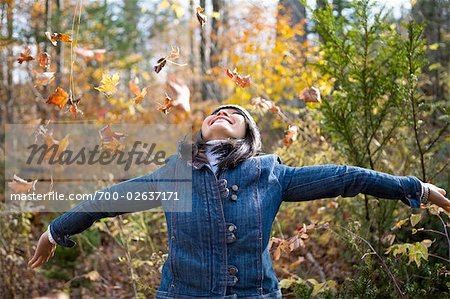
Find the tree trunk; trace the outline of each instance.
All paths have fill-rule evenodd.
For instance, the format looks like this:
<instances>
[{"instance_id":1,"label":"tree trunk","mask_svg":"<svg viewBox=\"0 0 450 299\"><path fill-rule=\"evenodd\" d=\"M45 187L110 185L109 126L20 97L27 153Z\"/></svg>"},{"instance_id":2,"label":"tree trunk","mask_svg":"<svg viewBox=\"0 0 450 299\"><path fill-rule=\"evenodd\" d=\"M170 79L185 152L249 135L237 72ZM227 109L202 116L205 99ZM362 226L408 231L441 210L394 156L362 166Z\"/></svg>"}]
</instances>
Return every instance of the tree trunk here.
<instances>
[{"instance_id":1,"label":"tree trunk","mask_svg":"<svg viewBox=\"0 0 450 299\"><path fill-rule=\"evenodd\" d=\"M206 26L202 28L201 27L201 32L200 53L200 61L201 65L200 69L202 89L201 92L201 97L202 101L206 101L209 97L208 88L208 83L206 79L208 66L207 54L206 53L207 48L206 33ZM205 6L206 2L205 0L200 0L200 6L206 10Z\"/></svg>"}]
</instances>

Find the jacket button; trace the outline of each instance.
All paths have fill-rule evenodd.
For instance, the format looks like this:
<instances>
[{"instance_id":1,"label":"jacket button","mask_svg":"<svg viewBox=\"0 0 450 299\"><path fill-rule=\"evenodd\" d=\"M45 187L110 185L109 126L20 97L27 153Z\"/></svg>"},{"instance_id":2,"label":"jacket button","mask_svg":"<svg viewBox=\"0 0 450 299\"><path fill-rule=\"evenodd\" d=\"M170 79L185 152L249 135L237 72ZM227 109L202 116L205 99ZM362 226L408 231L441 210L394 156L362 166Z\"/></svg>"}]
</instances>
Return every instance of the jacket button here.
<instances>
[{"instance_id":1,"label":"jacket button","mask_svg":"<svg viewBox=\"0 0 450 299\"><path fill-rule=\"evenodd\" d=\"M231 275L236 275L238 272L238 270L236 266L231 265L231 266L228 267L228 273Z\"/></svg>"},{"instance_id":2,"label":"jacket button","mask_svg":"<svg viewBox=\"0 0 450 299\"><path fill-rule=\"evenodd\" d=\"M219 179L219 184L224 187L228 186L227 185L227 180L225 179L221 179L220 181Z\"/></svg>"},{"instance_id":3,"label":"jacket button","mask_svg":"<svg viewBox=\"0 0 450 299\"><path fill-rule=\"evenodd\" d=\"M234 224L230 223L228 226L228 230L231 232L234 232L236 229L237 228Z\"/></svg>"},{"instance_id":4,"label":"jacket button","mask_svg":"<svg viewBox=\"0 0 450 299\"><path fill-rule=\"evenodd\" d=\"M236 194L232 194L231 196L231 200L236 201L237 199L237 195Z\"/></svg>"},{"instance_id":5,"label":"jacket button","mask_svg":"<svg viewBox=\"0 0 450 299\"><path fill-rule=\"evenodd\" d=\"M231 187L234 192L235 190L235 192L240 188L236 185L232 185L232 187Z\"/></svg>"}]
</instances>

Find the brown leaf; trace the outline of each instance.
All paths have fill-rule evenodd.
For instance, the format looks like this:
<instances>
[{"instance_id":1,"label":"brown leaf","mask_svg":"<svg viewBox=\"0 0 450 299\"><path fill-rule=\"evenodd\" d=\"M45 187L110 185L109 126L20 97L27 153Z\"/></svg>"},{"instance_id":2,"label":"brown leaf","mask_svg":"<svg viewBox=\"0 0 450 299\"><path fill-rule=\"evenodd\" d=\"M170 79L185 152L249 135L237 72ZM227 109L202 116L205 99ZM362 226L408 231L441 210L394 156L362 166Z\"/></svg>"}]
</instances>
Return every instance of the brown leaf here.
<instances>
[{"instance_id":1,"label":"brown leaf","mask_svg":"<svg viewBox=\"0 0 450 299\"><path fill-rule=\"evenodd\" d=\"M21 64L25 61L31 61L35 59L31 56L30 57L31 51L32 50L28 47L27 46L24 52L20 54L20 58L17 58L18 63Z\"/></svg>"},{"instance_id":2,"label":"brown leaf","mask_svg":"<svg viewBox=\"0 0 450 299\"><path fill-rule=\"evenodd\" d=\"M13 179L13 181L9 182L8 185L12 190L15 193L25 193L30 191L31 190L35 190L35 185L37 181L38 180L36 180L29 182L21 178L14 174Z\"/></svg>"},{"instance_id":3,"label":"brown leaf","mask_svg":"<svg viewBox=\"0 0 450 299\"><path fill-rule=\"evenodd\" d=\"M45 32L45 34L49 41L55 46L57 46L57 42L59 41L60 42L72 43L72 39L70 35L69 34L53 33L49 32Z\"/></svg>"},{"instance_id":4,"label":"brown leaf","mask_svg":"<svg viewBox=\"0 0 450 299\"><path fill-rule=\"evenodd\" d=\"M164 58L160 58L157 62L157 63L154 67L154 71L157 73L159 73L161 70L166 64L166 57L162 57Z\"/></svg>"},{"instance_id":5,"label":"brown leaf","mask_svg":"<svg viewBox=\"0 0 450 299\"><path fill-rule=\"evenodd\" d=\"M289 126L289 127L283 139L283 143L285 146L289 146L290 145L296 140L298 136L299 128L296 126Z\"/></svg>"},{"instance_id":6,"label":"brown leaf","mask_svg":"<svg viewBox=\"0 0 450 299\"><path fill-rule=\"evenodd\" d=\"M321 98L319 89L315 87L308 87L303 90L299 96L299 98L305 102L321 102Z\"/></svg>"},{"instance_id":7,"label":"brown leaf","mask_svg":"<svg viewBox=\"0 0 450 299\"><path fill-rule=\"evenodd\" d=\"M114 139L120 140L121 138L125 138L126 136L125 134L116 132L113 132L110 125L108 123L108 125L99 130L99 132L101 139L102 142L110 142Z\"/></svg>"},{"instance_id":8,"label":"brown leaf","mask_svg":"<svg viewBox=\"0 0 450 299\"><path fill-rule=\"evenodd\" d=\"M55 91L49 98L46 103L49 104L53 104L57 106L61 109L62 109L69 99L68 93L64 91L61 87L57 87Z\"/></svg>"},{"instance_id":9,"label":"brown leaf","mask_svg":"<svg viewBox=\"0 0 450 299\"><path fill-rule=\"evenodd\" d=\"M76 118L79 113L82 117L84 114L78 107L79 102L80 104L81 98L82 97L79 97L75 100L73 100L72 93L70 93L69 98L69 110L71 114L72 114L74 118Z\"/></svg>"},{"instance_id":10,"label":"brown leaf","mask_svg":"<svg viewBox=\"0 0 450 299\"><path fill-rule=\"evenodd\" d=\"M39 58L39 64L43 69L47 69L49 67L50 63L50 55L46 52L40 52L39 55L38 60Z\"/></svg>"},{"instance_id":11,"label":"brown leaf","mask_svg":"<svg viewBox=\"0 0 450 299\"><path fill-rule=\"evenodd\" d=\"M278 113L281 109L273 102L269 100L264 99L260 97L256 97L251 99L251 104L255 106L265 112L269 111L274 113Z\"/></svg>"},{"instance_id":12,"label":"brown leaf","mask_svg":"<svg viewBox=\"0 0 450 299\"><path fill-rule=\"evenodd\" d=\"M238 85L243 88L245 88L251 85L250 76L251 75L247 75L243 77L238 74L236 69L235 69L232 71L229 70L231 69L226 68L226 73L228 77L232 79L232 81L236 83Z\"/></svg>"},{"instance_id":13,"label":"brown leaf","mask_svg":"<svg viewBox=\"0 0 450 299\"><path fill-rule=\"evenodd\" d=\"M206 24L207 18L207 16L201 12L205 11L203 10L205 9L201 7L197 7L196 10L196 15L199 22L202 28Z\"/></svg>"},{"instance_id":14,"label":"brown leaf","mask_svg":"<svg viewBox=\"0 0 450 299\"><path fill-rule=\"evenodd\" d=\"M124 145L120 142L120 139L125 137L126 135L122 133L114 132L112 130L110 125L108 123L108 125L99 130L99 132L101 139L101 145L102 149L108 151L112 152L121 151L124 149Z\"/></svg>"}]
</instances>

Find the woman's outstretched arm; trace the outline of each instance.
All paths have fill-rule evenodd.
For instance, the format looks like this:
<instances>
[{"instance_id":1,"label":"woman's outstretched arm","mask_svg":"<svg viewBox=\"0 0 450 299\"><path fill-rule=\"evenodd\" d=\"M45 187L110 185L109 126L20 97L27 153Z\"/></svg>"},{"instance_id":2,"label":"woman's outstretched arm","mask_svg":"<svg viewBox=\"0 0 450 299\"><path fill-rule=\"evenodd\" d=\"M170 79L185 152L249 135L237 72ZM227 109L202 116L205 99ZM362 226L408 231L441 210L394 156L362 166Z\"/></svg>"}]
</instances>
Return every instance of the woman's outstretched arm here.
<instances>
[{"instance_id":1,"label":"woman's outstretched arm","mask_svg":"<svg viewBox=\"0 0 450 299\"><path fill-rule=\"evenodd\" d=\"M387 199L397 199L414 208L419 208L426 187L430 188L429 201L443 207L446 211L450 211L450 202L444 195L446 194L445 190L431 184L424 183L414 176L399 176L360 167L354 166L330 164L299 167L291 167L280 164L281 181L283 192L283 200L288 202L297 201L303 201L335 197L339 196L346 197L353 197L360 193Z\"/></svg>"},{"instance_id":2,"label":"woman's outstretched arm","mask_svg":"<svg viewBox=\"0 0 450 299\"><path fill-rule=\"evenodd\" d=\"M155 172L115 184L92 194L92 200L85 200L76 206L53 220L49 225L47 231L42 234L38 242L34 255L28 264L33 268L38 267L49 260L54 254L56 244L66 247L72 247L76 245L74 241L70 239L71 236L82 232L90 227L97 220L108 217L114 217L126 213L147 210L161 206L161 200L143 200L143 194L148 194L159 191L160 187L159 182L170 177L167 164ZM139 195L142 200L135 200Z\"/></svg>"}]
</instances>

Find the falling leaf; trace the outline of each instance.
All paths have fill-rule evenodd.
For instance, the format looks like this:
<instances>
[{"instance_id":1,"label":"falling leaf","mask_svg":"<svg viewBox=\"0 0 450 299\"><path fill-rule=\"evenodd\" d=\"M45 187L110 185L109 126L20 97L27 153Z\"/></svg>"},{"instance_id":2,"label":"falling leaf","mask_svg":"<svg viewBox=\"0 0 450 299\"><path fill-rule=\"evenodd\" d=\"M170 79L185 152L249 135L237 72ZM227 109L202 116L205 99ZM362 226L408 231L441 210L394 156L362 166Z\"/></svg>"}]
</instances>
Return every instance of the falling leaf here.
<instances>
[{"instance_id":1,"label":"falling leaf","mask_svg":"<svg viewBox=\"0 0 450 299\"><path fill-rule=\"evenodd\" d=\"M35 190L35 185L37 181L38 180L34 180L30 182L28 182L14 174L13 179L13 181L9 182L8 185L12 190L15 193L25 193L30 191L31 190Z\"/></svg>"},{"instance_id":2,"label":"falling leaf","mask_svg":"<svg viewBox=\"0 0 450 299\"><path fill-rule=\"evenodd\" d=\"M167 115L169 113L169 109L174 106L172 104L172 99L166 94L165 102L164 105L161 105L160 103L160 107L157 109Z\"/></svg>"},{"instance_id":3,"label":"falling leaf","mask_svg":"<svg viewBox=\"0 0 450 299\"><path fill-rule=\"evenodd\" d=\"M35 59L31 56L30 57L31 51L32 50L28 47L27 46L24 52L20 54L20 58L17 58L18 63L21 64L25 61L31 61Z\"/></svg>"},{"instance_id":4,"label":"falling leaf","mask_svg":"<svg viewBox=\"0 0 450 299\"><path fill-rule=\"evenodd\" d=\"M140 90L139 86L138 85L139 81L136 77L134 80L130 80L129 83L129 88L133 94L137 96L138 95L139 95L141 91Z\"/></svg>"},{"instance_id":5,"label":"falling leaf","mask_svg":"<svg viewBox=\"0 0 450 299\"><path fill-rule=\"evenodd\" d=\"M49 84L55 79L54 74L56 73L52 72L47 72L39 73L35 72L35 82L34 80L35 86L44 86Z\"/></svg>"},{"instance_id":6,"label":"falling leaf","mask_svg":"<svg viewBox=\"0 0 450 299\"><path fill-rule=\"evenodd\" d=\"M50 96L46 103L49 104L53 104L59 107L60 109L61 110L67 102L69 98L68 93L61 88L62 87L57 87L54 93L51 95Z\"/></svg>"},{"instance_id":7,"label":"falling leaf","mask_svg":"<svg viewBox=\"0 0 450 299\"><path fill-rule=\"evenodd\" d=\"M180 56L180 52L179 47L173 47L172 45L171 50L171 51L167 57L167 59L174 60L178 59Z\"/></svg>"},{"instance_id":8,"label":"falling leaf","mask_svg":"<svg viewBox=\"0 0 450 299\"><path fill-rule=\"evenodd\" d=\"M204 8L200 7L197 7L196 10L196 15L199 22L202 28L206 24L207 18L207 16L201 12L204 12Z\"/></svg>"},{"instance_id":9,"label":"falling leaf","mask_svg":"<svg viewBox=\"0 0 450 299\"><path fill-rule=\"evenodd\" d=\"M69 106L69 110L72 114L74 118L77 118L78 113L79 114L82 116L85 114L78 108L78 104L79 104L81 100L81 96L74 100L73 99L72 93L70 93L69 98L69 102L68 100Z\"/></svg>"},{"instance_id":10,"label":"falling leaf","mask_svg":"<svg viewBox=\"0 0 450 299\"><path fill-rule=\"evenodd\" d=\"M321 102L321 98L319 89L315 87L309 87L307 88L306 88L300 93L299 98L305 102Z\"/></svg>"},{"instance_id":11,"label":"falling leaf","mask_svg":"<svg viewBox=\"0 0 450 299\"><path fill-rule=\"evenodd\" d=\"M147 88L143 88L142 91L140 91L136 98L133 99L133 100L135 104L139 104L144 97L146 96L147 92Z\"/></svg>"},{"instance_id":12,"label":"falling leaf","mask_svg":"<svg viewBox=\"0 0 450 299\"><path fill-rule=\"evenodd\" d=\"M120 139L125 137L126 135L122 133L114 132L112 130L110 125L108 123L108 125L99 130L99 132L101 140L101 146L103 150L105 150L113 152L120 151L124 149L124 145L120 142Z\"/></svg>"},{"instance_id":13,"label":"falling leaf","mask_svg":"<svg viewBox=\"0 0 450 299\"><path fill-rule=\"evenodd\" d=\"M50 161L51 158L53 161L57 161L64 150L68 147L69 143L69 136L67 135L62 139L58 141L58 140L54 139L53 135L51 133L47 133L49 134L44 135L44 141L48 148L56 147L56 151L52 150L52 151L47 151L45 155L43 160Z\"/></svg>"},{"instance_id":14,"label":"falling leaf","mask_svg":"<svg viewBox=\"0 0 450 299\"><path fill-rule=\"evenodd\" d=\"M265 112L269 111L275 113L277 113L281 111L281 110L274 102L264 99L260 97L256 97L251 100L251 104L257 107L263 111Z\"/></svg>"},{"instance_id":15,"label":"falling leaf","mask_svg":"<svg viewBox=\"0 0 450 299\"><path fill-rule=\"evenodd\" d=\"M171 50L171 52L167 55L166 56L159 59L158 59L157 63L154 67L154 71L157 73L159 73L166 64L168 62L179 66L183 66L188 65L184 63L184 64L177 63L172 60L174 60L178 59L180 55L180 51L178 47L173 47L172 45Z\"/></svg>"},{"instance_id":16,"label":"falling leaf","mask_svg":"<svg viewBox=\"0 0 450 299\"><path fill-rule=\"evenodd\" d=\"M59 41L61 42L72 43L72 39L70 35L69 34L53 33L49 32L45 32L45 34L49 41L55 46L57 46L57 42Z\"/></svg>"},{"instance_id":17,"label":"falling leaf","mask_svg":"<svg viewBox=\"0 0 450 299\"><path fill-rule=\"evenodd\" d=\"M290 145L296 140L298 136L299 130L298 126L289 126L289 127L283 139L283 143L285 146L289 146Z\"/></svg>"},{"instance_id":18,"label":"falling leaf","mask_svg":"<svg viewBox=\"0 0 450 299\"><path fill-rule=\"evenodd\" d=\"M136 77L134 80L130 80L129 83L129 87L131 91L136 97L132 100L135 104L139 104L144 97L146 96L147 92L147 88L144 88L141 90L138 85L139 80Z\"/></svg>"},{"instance_id":19,"label":"falling leaf","mask_svg":"<svg viewBox=\"0 0 450 299\"><path fill-rule=\"evenodd\" d=\"M166 64L166 57L164 57L159 59L158 59L157 63L154 67L155 72L158 73L159 73Z\"/></svg>"},{"instance_id":20,"label":"falling leaf","mask_svg":"<svg viewBox=\"0 0 450 299\"><path fill-rule=\"evenodd\" d=\"M115 75L111 76L108 74L104 73L102 74L101 85L97 87L94 88L97 90L104 93L107 97L111 96L114 93L119 82L119 75L117 74L113 74Z\"/></svg>"},{"instance_id":21,"label":"falling leaf","mask_svg":"<svg viewBox=\"0 0 450 299\"><path fill-rule=\"evenodd\" d=\"M238 85L243 88L247 87L251 85L250 76L251 75L247 75L243 77L238 74L236 68L232 71L229 70L231 69L226 68L226 73L228 77L232 79L232 81L236 83Z\"/></svg>"},{"instance_id":22,"label":"falling leaf","mask_svg":"<svg viewBox=\"0 0 450 299\"><path fill-rule=\"evenodd\" d=\"M46 52L40 52L38 57L39 63L39 64L44 70L48 68L50 64L50 55Z\"/></svg>"}]
</instances>

